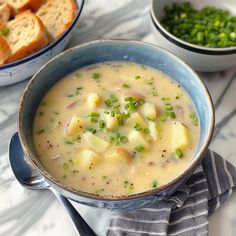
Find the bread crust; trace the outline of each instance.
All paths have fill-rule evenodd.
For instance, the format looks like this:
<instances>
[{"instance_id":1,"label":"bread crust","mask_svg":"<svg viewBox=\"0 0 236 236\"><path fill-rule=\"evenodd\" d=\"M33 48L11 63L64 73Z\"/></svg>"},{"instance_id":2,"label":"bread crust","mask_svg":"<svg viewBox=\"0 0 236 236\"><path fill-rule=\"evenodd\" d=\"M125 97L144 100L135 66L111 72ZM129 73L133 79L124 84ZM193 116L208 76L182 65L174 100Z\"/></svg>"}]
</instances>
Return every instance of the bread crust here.
<instances>
[{"instance_id":1,"label":"bread crust","mask_svg":"<svg viewBox=\"0 0 236 236\"><path fill-rule=\"evenodd\" d=\"M11 49L7 41L4 36L0 35L0 65L4 64L6 60L10 57L11 53Z\"/></svg>"},{"instance_id":2,"label":"bread crust","mask_svg":"<svg viewBox=\"0 0 236 236\"><path fill-rule=\"evenodd\" d=\"M40 7L43 2L43 0L29 0L25 3L21 5L23 6L17 7L12 0L7 0L7 2L9 5L11 9L11 15L14 16L19 13L26 11L24 10L29 10L29 9L33 11L34 12L36 12Z\"/></svg>"},{"instance_id":3,"label":"bread crust","mask_svg":"<svg viewBox=\"0 0 236 236\"><path fill-rule=\"evenodd\" d=\"M0 19L2 24L5 25L10 19L10 6L6 3L2 3L4 4L0 5Z\"/></svg>"},{"instance_id":4,"label":"bread crust","mask_svg":"<svg viewBox=\"0 0 236 236\"><path fill-rule=\"evenodd\" d=\"M33 18L35 22L39 27L39 32L36 38L29 43L28 45L24 45L15 52L13 52L6 62L9 63L13 61L18 60L22 58L26 57L36 52L44 47L48 44L48 41L46 35L46 31L44 26L40 19L34 14L29 11L25 11L25 12L18 14L15 18L15 20L20 20L21 17L29 16Z\"/></svg>"},{"instance_id":5,"label":"bread crust","mask_svg":"<svg viewBox=\"0 0 236 236\"><path fill-rule=\"evenodd\" d=\"M50 43L61 37L72 23L76 15L77 10L77 6L74 0L67 0L68 4L72 8L70 18L69 17L66 24L62 25L60 32L56 34L57 35L51 33L50 30L49 22L46 21L48 20L45 20L44 16L40 16L40 13L43 12L50 13L50 9L52 9L53 3L54 0L45 0L45 2L39 9L36 14L41 19L45 26L47 30L47 32L48 38ZM51 22L50 23L51 25Z\"/></svg>"}]
</instances>

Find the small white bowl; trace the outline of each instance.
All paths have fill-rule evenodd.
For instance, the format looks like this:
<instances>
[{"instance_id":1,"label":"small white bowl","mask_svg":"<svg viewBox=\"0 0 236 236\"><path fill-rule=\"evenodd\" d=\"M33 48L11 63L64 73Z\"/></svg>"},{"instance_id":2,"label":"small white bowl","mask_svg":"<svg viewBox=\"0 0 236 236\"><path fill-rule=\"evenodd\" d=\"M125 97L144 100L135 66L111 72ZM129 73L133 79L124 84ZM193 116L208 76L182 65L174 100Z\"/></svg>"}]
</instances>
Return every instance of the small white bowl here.
<instances>
[{"instance_id":1,"label":"small white bowl","mask_svg":"<svg viewBox=\"0 0 236 236\"><path fill-rule=\"evenodd\" d=\"M152 0L151 3L151 12L150 10L152 30L156 40L156 44L172 52L179 57L192 66L195 70L200 71L209 72L220 71L231 68L236 66L236 47L220 48L210 48L199 46L192 44L186 42L176 37L163 28L160 22L164 15L164 6L176 2L176 0ZM192 5L195 9L200 9L206 5L214 6L218 8L225 9L231 12L232 15L236 15L236 7L235 0L226 0L222 1L214 0L188 0ZM186 2L186 0L178 0L178 2Z\"/></svg>"},{"instance_id":2,"label":"small white bowl","mask_svg":"<svg viewBox=\"0 0 236 236\"><path fill-rule=\"evenodd\" d=\"M53 57L59 53L64 50L70 39L72 35L74 29L81 13L84 4L84 0L76 0L77 6L77 13L74 20L64 34L58 39L54 42L45 47L39 51L29 56L6 65L0 66L0 87L16 83L31 77L34 73Z\"/></svg>"}]
</instances>

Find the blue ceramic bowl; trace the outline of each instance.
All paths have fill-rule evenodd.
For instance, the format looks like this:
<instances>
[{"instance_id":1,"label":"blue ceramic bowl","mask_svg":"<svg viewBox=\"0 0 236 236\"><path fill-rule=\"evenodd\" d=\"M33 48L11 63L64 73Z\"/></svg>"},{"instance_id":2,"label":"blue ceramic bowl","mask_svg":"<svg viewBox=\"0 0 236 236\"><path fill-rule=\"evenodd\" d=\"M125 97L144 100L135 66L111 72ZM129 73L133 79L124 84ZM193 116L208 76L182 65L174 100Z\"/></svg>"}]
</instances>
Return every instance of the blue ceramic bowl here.
<instances>
[{"instance_id":1,"label":"blue ceramic bowl","mask_svg":"<svg viewBox=\"0 0 236 236\"><path fill-rule=\"evenodd\" d=\"M1 66L0 67L0 87L16 83L31 77L35 72L56 55L65 49L65 48L72 36L73 31L75 28L80 15L84 4L84 0L76 0L77 8L77 13L73 21L69 27L61 37L52 43L45 47L39 51L29 56L11 63Z\"/></svg>"},{"instance_id":2,"label":"blue ceramic bowl","mask_svg":"<svg viewBox=\"0 0 236 236\"><path fill-rule=\"evenodd\" d=\"M209 144L212 135L214 123L214 115L212 103L210 96L205 86L194 71L182 61L167 51L156 46L135 41L121 40L102 40L88 43L68 50L57 56L39 70L31 80L26 88L20 101L19 120L19 135L22 147L26 156L33 166L45 177L46 181L56 189L61 194L77 202L92 206L111 209L124 209L129 210L144 206L152 202L169 196L184 183L200 162ZM196 152L193 157L188 169L184 170L179 176L169 183L159 188L128 196L113 198L104 197L80 191L66 186L48 173L38 159L34 147L32 135L32 126L35 112L40 101L48 90L56 83L65 76L78 69L85 66L106 61L119 61L134 62L146 65L154 68L168 75L185 89L191 97L197 109L199 117L201 131L200 138Z\"/></svg>"}]
</instances>

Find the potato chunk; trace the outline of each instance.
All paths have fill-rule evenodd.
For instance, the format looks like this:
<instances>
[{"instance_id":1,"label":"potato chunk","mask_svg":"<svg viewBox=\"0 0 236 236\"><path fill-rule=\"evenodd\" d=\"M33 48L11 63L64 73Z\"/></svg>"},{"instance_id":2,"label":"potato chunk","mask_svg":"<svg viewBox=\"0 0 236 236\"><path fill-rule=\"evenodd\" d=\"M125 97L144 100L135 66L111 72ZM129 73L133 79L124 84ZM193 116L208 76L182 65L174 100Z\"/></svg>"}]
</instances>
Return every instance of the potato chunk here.
<instances>
[{"instance_id":1,"label":"potato chunk","mask_svg":"<svg viewBox=\"0 0 236 236\"><path fill-rule=\"evenodd\" d=\"M123 148L117 147L115 147L109 150L105 153L105 159L109 160L116 161L126 164L127 164L131 161L131 157L128 151Z\"/></svg>"},{"instance_id":2,"label":"potato chunk","mask_svg":"<svg viewBox=\"0 0 236 236\"><path fill-rule=\"evenodd\" d=\"M84 138L90 147L94 150L100 153L106 151L107 147L108 149L109 143L93 134L90 132L85 132L83 135Z\"/></svg>"},{"instance_id":3,"label":"potato chunk","mask_svg":"<svg viewBox=\"0 0 236 236\"><path fill-rule=\"evenodd\" d=\"M103 111L102 116L105 122L106 126L106 128L111 129L113 129L117 127L118 125L117 114L116 116L115 114L113 118L109 112L109 114L105 114Z\"/></svg>"},{"instance_id":4,"label":"potato chunk","mask_svg":"<svg viewBox=\"0 0 236 236\"><path fill-rule=\"evenodd\" d=\"M149 121L148 124L149 131L150 135L155 142L158 138L158 131L156 123L153 121Z\"/></svg>"},{"instance_id":5,"label":"potato chunk","mask_svg":"<svg viewBox=\"0 0 236 236\"><path fill-rule=\"evenodd\" d=\"M132 125L133 128L135 125L135 124L139 124L142 128L145 128L147 126L145 121L142 117L138 112L134 112L134 114L133 112L127 120L127 124L130 125Z\"/></svg>"},{"instance_id":6,"label":"potato chunk","mask_svg":"<svg viewBox=\"0 0 236 236\"><path fill-rule=\"evenodd\" d=\"M71 120L67 122L65 129L65 135L71 137L75 137L78 133L84 129L85 125L85 121L81 118L75 115L76 116L74 116L70 119Z\"/></svg>"},{"instance_id":7,"label":"potato chunk","mask_svg":"<svg viewBox=\"0 0 236 236\"><path fill-rule=\"evenodd\" d=\"M80 165L87 169L91 169L102 161L102 157L93 151L89 150L84 150L80 153L79 158L79 165Z\"/></svg>"},{"instance_id":8,"label":"potato chunk","mask_svg":"<svg viewBox=\"0 0 236 236\"><path fill-rule=\"evenodd\" d=\"M134 130L133 130L129 133L128 137L129 141L129 143L133 148L137 146L137 145L141 145L145 147L146 148L150 147L149 146L148 142L145 139L141 133L141 132Z\"/></svg>"},{"instance_id":9,"label":"potato chunk","mask_svg":"<svg viewBox=\"0 0 236 236\"><path fill-rule=\"evenodd\" d=\"M149 119L151 120L155 120L157 116L156 108L154 104L150 103L144 103L142 107L141 106L141 111L144 117Z\"/></svg>"},{"instance_id":10,"label":"potato chunk","mask_svg":"<svg viewBox=\"0 0 236 236\"><path fill-rule=\"evenodd\" d=\"M99 106L100 102L100 98L97 93L90 93L87 98L87 102L88 108L93 109Z\"/></svg>"},{"instance_id":11,"label":"potato chunk","mask_svg":"<svg viewBox=\"0 0 236 236\"><path fill-rule=\"evenodd\" d=\"M182 123L178 121L176 121L172 123L172 145L173 153L177 148L181 148L182 149L188 146L190 142L189 141L188 129Z\"/></svg>"}]
</instances>

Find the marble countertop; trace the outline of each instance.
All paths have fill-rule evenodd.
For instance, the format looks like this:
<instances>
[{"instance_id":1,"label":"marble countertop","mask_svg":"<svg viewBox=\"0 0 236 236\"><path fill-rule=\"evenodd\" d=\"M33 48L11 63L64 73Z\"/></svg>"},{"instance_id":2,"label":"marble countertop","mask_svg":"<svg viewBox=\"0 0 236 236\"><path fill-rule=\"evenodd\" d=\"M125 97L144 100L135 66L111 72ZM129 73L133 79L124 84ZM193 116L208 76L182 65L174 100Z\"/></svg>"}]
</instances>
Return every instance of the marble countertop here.
<instances>
[{"instance_id":1,"label":"marble countertop","mask_svg":"<svg viewBox=\"0 0 236 236\"><path fill-rule=\"evenodd\" d=\"M8 157L8 142L10 138L17 129L16 123L19 98L28 81L23 82L9 87L0 88L0 236L22 235L27 236L76 235L75 231L66 213L60 204L50 192L46 191L32 191L23 189L14 178L13 174L9 166ZM150 28L149 21L149 0L124 0L120 1L110 0L102 0L98 1L86 0L82 15L77 28L71 41L69 47L85 42L96 39L105 38L124 38L140 40L156 44ZM199 73L206 84L212 96L215 105L216 115L216 125L214 135L210 146L212 150L216 151L236 166L236 120L236 100L235 96L236 86L236 68L230 70L218 73ZM230 200L226 203L215 213L210 218L209 229L209 236L222 236L220 235L232 236L236 236L236 194L233 194ZM108 211L100 210L76 204L76 207L99 235L104 235L107 222L109 215Z\"/></svg>"}]
</instances>

